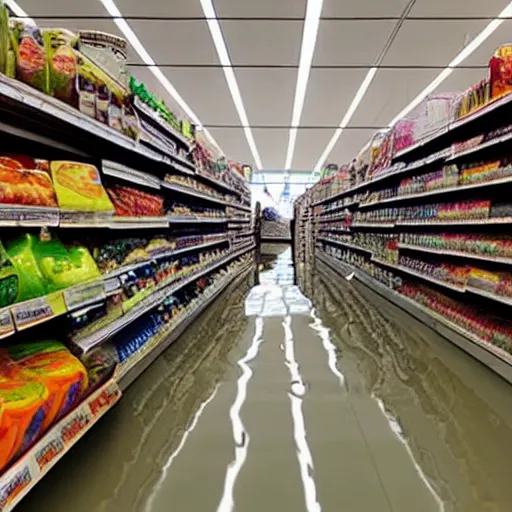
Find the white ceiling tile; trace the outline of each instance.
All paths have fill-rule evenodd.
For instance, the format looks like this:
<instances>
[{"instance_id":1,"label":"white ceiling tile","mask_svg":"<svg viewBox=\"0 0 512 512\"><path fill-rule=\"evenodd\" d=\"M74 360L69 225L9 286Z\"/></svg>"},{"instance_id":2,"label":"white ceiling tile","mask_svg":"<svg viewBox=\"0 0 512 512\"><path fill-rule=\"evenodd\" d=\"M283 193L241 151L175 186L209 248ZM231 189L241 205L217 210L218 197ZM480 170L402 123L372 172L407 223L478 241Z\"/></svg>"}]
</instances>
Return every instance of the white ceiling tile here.
<instances>
[{"instance_id":1,"label":"white ceiling tile","mask_svg":"<svg viewBox=\"0 0 512 512\"><path fill-rule=\"evenodd\" d=\"M494 16L500 13L506 6L510 0L487 0L483 2L480 0L417 0L411 11L410 16L424 17L433 16L458 16L462 17L487 16Z\"/></svg>"},{"instance_id":2,"label":"white ceiling tile","mask_svg":"<svg viewBox=\"0 0 512 512\"><path fill-rule=\"evenodd\" d=\"M279 22L275 21L268 22L246 21L223 21L221 25L228 50L233 64L246 64L285 65L298 64L302 33L302 23Z\"/></svg>"},{"instance_id":3,"label":"white ceiling tile","mask_svg":"<svg viewBox=\"0 0 512 512\"><path fill-rule=\"evenodd\" d=\"M346 130L341 136L327 160L327 163L336 163L339 165L349 164L354 158L356 158L359 152L363 147L372 137L375 132L372 130Z\"/></svg>"},{"instance_id":4,"label":"white ceiling tile","mask_svg":"<svg viewBox=\"0 0 512 512\"><path fill-rule=\"evenodd\" d=\"M163 72L197 115L204 125L235 124L239 126L240 122L227 86L222 69L195 69L164 69Z\"/></svg>"},{"instance_id":5,"label":"white ceiling tile","mask_svg":"<svg viewBox=\"0 0 512 512\"><path fill-rule=\"evenodd\" d=\"M117 6L124 16L152 16L195 17L203 17L203 12L199 0L190 1L178 0L143 0L115 0ZM187 22L175 22L178 23L189 23Z\"/></svg>"},{"instance_id":6,"label":"white ceiling tile","mask_svg":"<svg viewBox=\"0 0 512 512\"><path fill-rule=\"evenodd\" d=\"M291 121L293 100L295 92L297 70L283 69L236 69L236 76L249 120L251 125L289 125Z\"/></svg>"},{"instance_id":7,"label":"white ceiling tile","mask_svg":"<svg viewBox=\"0 0 512 512\"><path fill-rule=\"evenodd\" d=\"M447 65L464 47L470 41L485 27L486 22L478 21L440 21L435 23L427 21L405 21L402 26L394 42L383 60L383 65L426 65L430 66ZM435 29L435 37L432 36Z\"/></svg>"},{"instance_id":8,"label":"white ceiling tile","mask_svg":"<svg viewBox=\"0 0 512 512\"><path fill-rule=\"evenodd\" d=\"M390 21L366 22L344 22L322 21L320 25L313 64L318 65L372 65L380 53L394 27L394 22Z\"/></svg>"},{"instance_id":9,"label":"white ceiling tile","mask_svg":"<svg viewBox=\"0 0 512 512\"><path fill-rule=\"evenodd\" d=\"M438 74L438 70L379 70L361 103L352 118L351 126L385 126Z\"/></svg>"},{"instance_id":10,"label":"white ceiling tile","mask_svg":"<svg viewBox=\"0 0 512 512\"><path fill-rule=\"evenodd\" d=\"M45 1L37 0L17 0L17 2L29 15L68 16L97 16L108 15L101 3L97 0L96 1L50 0Z\"/></svg>"},{"instance_id":11,"label":"white ceiling tile","mask_svg":"<svg viewBox=\"0 0 512 512\"><path fill-rule=\"evenodd\" d=\"M219 62L206 21L189 22L180 24L166 21L159 22L147 21L130 21L131 26L156 63L187 64L219 64Z\"/></svg>"},{"instance_id":12,"label":"white ceiling tile","mask_svg":"<svg viewBox=\"0 0 512 512\"><path fill-rule=\"evenodd\" d=\"M261 158L264 169L283 169L285 162L285 156L288 140L289 130L285 129L253 129L253 133Z\"/></svg>"},{"instance_id":13,"label":"white ceiling tile","mask_svg":"<svg viewBox=\"0 0 512 512\"><path fill-rule=\"evenodd\" d=\"M320 125L339 125L344 115L366 74L367 70L312 69L311 71L301 123L303 125L315 126Z\"/></svg>"},{"instance_id":14,"label":"white ceiling tile","mask_svg":"<svg viewBox=\"0 0 512 512\"><path fill-rule=\"evenodd\" d=\"M323 152L333 134L333 130L319 129L300 129L298 132L297 140L292 168L299 170L313 170L319 158Z\"/></svg>"},{"instance_id":15,"label":"white ceiling tile","mask_svg":"<svg viewBox=\"0 0 512 512\"><path fill-rule=\"evenodd\" d=\"M304 17L306 8L306 0L257 0L253 1L247 0L214 0L215 9L218 17L298 17Z\"/></svg>"},{"instance_id":16,"label":"white ceiling tile","mask_svg":"<svg viewBox=\"0 0 512 512\"><path fill-rule=\"evenodd\" d=\"M498 47L504 44L511 43L512 25L512 20L505 20L499 27L463 64L471 65L488 66L490 60ZM480 71L482 78L486 77L486 69Z\"/></svg>"},{"instance_id":17,"label":"white ceiling tile","mask_svg":"<svg viewBox=\"0 0 512 512\"><path fill-rule=\"evenodd\" d=\"M324 0L323 12L322 15L326 17L335 16L339 17L366 16L400 16L404 8L407 4L409 0L331 0Z\"/></svg>"},{"instance_id":18,"label":"white ceiling tile","mask_svg":"<svg viewBox=\"0 0 512 512\"><path fill-rule=\"evenodd\" d=\"M247 164L254 165L253 159L243 131L241 128L235 129L231 129L211 128L209 130L228 158L232 160Z\"/></svg>"}]
</instances>

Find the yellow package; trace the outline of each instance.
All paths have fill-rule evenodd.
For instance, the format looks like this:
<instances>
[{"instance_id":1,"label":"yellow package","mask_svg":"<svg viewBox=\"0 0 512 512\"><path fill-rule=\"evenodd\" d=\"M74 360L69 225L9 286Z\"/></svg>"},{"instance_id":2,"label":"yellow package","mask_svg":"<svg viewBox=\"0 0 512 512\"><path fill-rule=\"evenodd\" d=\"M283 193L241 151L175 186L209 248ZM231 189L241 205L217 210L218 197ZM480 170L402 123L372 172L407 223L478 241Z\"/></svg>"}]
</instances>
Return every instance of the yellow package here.
<instances>
[{"instance_id":1,"label":"yellow package","mask_svg":"<svg viewBox=\"0 0 512 512\"><path fill-rule=\"evenodd\" d=\"M64 161L53 161L50 165L51 172L55 190L60 208L65 210L82 211L113 212L114 208L101 182L101 177L97 168L92 165L78 162Z\"/></svg>"}]
</instances>

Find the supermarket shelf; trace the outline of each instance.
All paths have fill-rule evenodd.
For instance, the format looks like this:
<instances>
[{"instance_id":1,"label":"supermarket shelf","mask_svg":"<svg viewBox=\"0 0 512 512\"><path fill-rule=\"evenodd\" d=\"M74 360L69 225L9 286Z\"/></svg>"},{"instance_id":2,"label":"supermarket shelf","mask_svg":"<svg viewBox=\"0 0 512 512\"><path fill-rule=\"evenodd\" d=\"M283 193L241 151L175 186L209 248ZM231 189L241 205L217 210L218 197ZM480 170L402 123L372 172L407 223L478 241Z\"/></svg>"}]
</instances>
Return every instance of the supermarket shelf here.
<instances>
[{"instance_id":1,"label":"supermarket shelf","mask_svg":"<svg viewBox=\"0 0 512 512\"><path fill-rule=\"evenodd\" d=\"M395 223L367 223L361 222L363 223L353 223L351 224L351 228L374 228L387 229L391 229L395 227Z\"/></svg>"},{"instance_id":2,"label":"supermarket shelf","mask_svg":"<svg viewBox=\"0 0 512 512\"><path fill-rule=\"evenodd\" d=\"M178 224L187 223L194 224L192 223L207 224L220 224L229 222L230 219L228 217L208 218L203 218L192 216L167 216L166 218L168 223L173 224Z\"/></svg>"},{"instance_id":3,"label":"supermarket shelf","mask_svg":"<svg viewBox=\"0 0 512 512\"><path fill-rule=\"evenodd\" d=\"M450 125L445 125L430 135L421 140L414 144L398 152L394 156L393 160L398 160L404 156L444 136L450 131Z\"/></svg>"},{"instance_id":4,"label":"supermarket shelf","mask_svg":"<svg viewBox=\"0 0 512 512\"><path fill-rule=\"evenodd\" d=\"M347 218L348 214L343 214L345 215L342 215L327 219L320 217L319 216L319 220L320 224L324 223L328 223L332 222L341 221L345 220Z\"/></svg>"},{"instance_id":5,"label":"supermarket shelf","mask_svg":"<svg viewBox=\"0 0 512 512\"><path fill-rule=\"evenodd\" d=\"M499 302L506 305L512 306L512 298L485 291L485 290L470 286L466 286L466 291L470 292L477 295Z\"/></svg>"},{"instance_id":6,"label":"supermarket shelf","mask_svg":"<svg viewBox=\"0 0 512 512\"><path fill-rule=\"evenodd\" d=\"M404 221L398 221L394 224L397 226L416 226L420 225L429 226L442 226L475 225L493 225L512 224L512 217L505 217L501 218L497 217L495 218L473 219L449 220L442 220L426 221L422 220Z\"/></svg>"},{"instance_id":7,"label":"supermarket shelf","mask_svg":"<svg viewBox=\"0 0 512 512\"><path fill-rule=\"evenodd\" d=\"M113 218L109 226L112 229L150 229L167 228L169 225L169 220L165 217L124 217L118 216ZM93 225L88 227L94 227Z\"/></svg>"},{"instance_id":8,"label":"supermarket shelf","mask_svg":"<svg viewBox=\"0 0 512 512\"><path fill-rule=\"evenodd\" d=\"M448 162L454 161L471 154L477 153L490 147L512 140L512 133L507 134L503 135L482 143L473 147L467 149L459 152L453 153L451 157L447 159L447 163Z\"/></svg>"},{"instance_id":9,"label":"supermarket shelf","mask_svg":"<svg viewBox=\"0 0 512 512\"><path fill-rule=\"evenodd\" d=\"M463 287L452 284L446 281L441 280L416 271L405 266L391 263L380 259L375 257L371 257L373 262L386 267L403 272L421 279L438 285L439 286L456 291L461 293L465 293L466 289Z\"/></svg>"},{"instance_id":10,"label":"supermarket shelf","mask_svg":"<svg viewBox=\"0 0 512 512\"><path fill-rule=\"evenodd\" d=\"M162 181L157 177L147 173L135 170L119 163L107 160L102 160L102 168L103 174L132 183L159 190L161 187Z\"/></svg>"},{"instance_id":11,"label":"supermarket shelf","mask_svg":"<svg viewBox=\"0 0 512 512\"><path fill-rule=\"evenodd\" d=\"M193 311L185 314L178 324L171 330L164 333L158 340L151 344L150 350L143 350L137 355L132 356L126 365L122 366L118 378L119 387L124 391L172 344L182 335L185 331L218 297L230 284L237 286L246 276L253 264L249 264L238 271L236 276L230 275L225 277L219 285Z\"/></svg>"},{"instance_id":12,"label":"supermarket shelf","mask_svg":"<svg viewBox=\"0 0 512 512\"><path fill-rule=\"evenodd\" d=\"M456 251L450 250L440 249L436 249L420 246L400 243L398 246L401 249L407 249L416 251L421 252L444 255L454 256L471 259L478 260L487 261L495 263L500 263L505 264L512 265L512 258L500 257L495 257L488 255L484 256L467 252Z\"/></svg>"},{"instance_id":13,"label":"supermarket shelf","mask_svg":"<svg viewBox=\"0 0 512 512\"><path fill-rule=\"evenodd\" d=\"M318 237L317 240L326 242L342 246L356 250L365 252L373 255L372 251L369 250L365 248L352 244L340 241L326 237Z\"/></svg>"},{"instance_id":14,"label":"supermarket shelf","mask_svg":"<svg viewBox=\"0 0 512 512\"><path fill-rule=\"evenodd\" d=\"M0 477L0 505L2 512L10 512L37 484L52 468L99 420L103 415L115 405L121 396L121 391L113 377L88 397L79 405L62 419L41 438L33 447Z\"/></svg>"},{"instance_id":15,"label":"supermarket shelf","mask_svg":"<svg viewBox=\"0 0 512 512\"><path fill-rule=\"evenodd\" d=\"M470 113L459 120L454 122L450 126L450 130L454 130L458 128L492 112L512 102L512 95L509 94L495 100L481 108L477 110Z\"/></svg>"},{"instance_id":16,"label":"supermarket shelf","mask_svg":"<svg viewBox=\"0 0 512 512\"><path fill-rule=\"evenodd\" d=\"M223 205L231 205L230 203L220 198L204 193L197 191L190 187L181 186L177 184L170 183L165 180L161 182L161 186L166 189L186 195L202 199L206 201Z\"/></svg>"},{"instance_id":17,"label":"supermarket shelf","mask_svg":"<svg viewBox=\"0 0 512 512\"><path fill-rule=\"evenodd\" d=\"M203 269L192 274L176 283L177 282L166 283L161 286L156 288L153 292L127 313L106 326L84 338L73 342L84 354L99 345L141 316L149 311L162 302L167 297L175 293L180 289L194 281L250 251L255 246L252 243L250 248L244 248L225 257Z\"/></svg>"},{"instance_id":18,"label":"supermarket shelf","mask_svg":"<svg viewBox=\"0 0 512 512\"><path fill-rule=\"evenodd\" d=\"M228 191L229 192L237 195L239 196L242 194L234 189L233 189L226 183L213 177L201 172L197 171L195 175L195 176L204 180L205 181L217 186L217 187Z\"/></svg>"},{"instance_id":19,"label":"supermarket shelf","mask_svg":"<svg viewBox=\"0 0 512 512\"><path fill-rule=\"evenodd\" d=\"M360 208L367 208L377 206L388 203L393 203L419 198L441 195L465 190L481 188L512 183L512 175L501 179L487 181L480 183L473 184L454 187L441 188L427 192L397 196L390 198L374 201L367 203L361 203Z\"/></svg>"},{"instance_id":20,"label":"supermarket shelf","mask_svg":"<svg viewBox=\"0 0 512 512\"><path fill-rule=\"evenodd\" d=\"M252 220L249 216L249 218L241 218L231 217L229 220L230 224L231 223L250 224Z\"/></svg>"},{"instance_id":21,"label":"supermarket shelf","mask_svg":"<svg viewBox=\"0 0 512 512\"><path fill-rule=\"evenodd\" d=\"M402 295L380 283L357 268L346 266L355 272L355 277L365 285L420 321L494 371L512 385L512 357L508 353L481 339L439 314ZM318 258L343 277L345 270L337 265L337 260L319 251Z\"/></svg>"}]
</instances>

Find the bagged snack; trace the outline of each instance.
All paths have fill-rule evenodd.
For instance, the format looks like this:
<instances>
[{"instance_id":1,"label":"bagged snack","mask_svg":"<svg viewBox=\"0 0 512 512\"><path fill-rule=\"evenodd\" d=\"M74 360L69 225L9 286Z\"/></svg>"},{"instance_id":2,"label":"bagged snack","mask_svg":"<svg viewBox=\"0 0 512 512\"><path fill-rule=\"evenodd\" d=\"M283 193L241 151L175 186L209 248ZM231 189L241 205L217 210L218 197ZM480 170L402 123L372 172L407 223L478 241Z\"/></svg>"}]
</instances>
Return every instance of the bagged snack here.
<instances>
[{"instance_id":1,"label":"bagged snack","mask_svg":"<svg viewBox=\"0 0 512 512\"><path fill-rule=\"evenodd\" d=\"M53 161L50 165L51 172L59 205L62 209L78 211L86 211L113 212L114 208L101 182L101 178L98 169L93 165L76 162L62 161Z\"/></svg>"},{"instance_id":2,"label":"bagged snack","mask_svg":"<svg viewBox=\"0 0 512 512\"><path fill-rule=\"evenodd\" d=\"M0 308L8 306L14 303L19 293L19 278L15 267L10 260L4 247L0 240Z\"/></svg>"},{"instance_id":3,"label":"bagged snack","mask_svg":"<svg viewBox=\"0 0 512 512\"><path fill-rule=\"evenodd\" d=\"M33 444L43 432L43 426L45 419L45 407L48 403L49 397L48 390L44 384L34 373L24 370L10 359L4 351L0 356L0 399L3 403L2 421L10 422L12 428L15 432L15 439L7 460L11 460L14 456L21 454Z\"/></svg>"},{"instance_id":4,"label":"bagged snack","mask_svg":"<svg viewBox=\"0 0 512 512\"><path fill-rule=\"evenodd\" d=\"M54 341L42 341L12 346L8 350L9 356L22 368L36 374L47 387L50 397L47 403L45 418L43 424L43 430L47 430L52 423L68 412L80 399L87 389L88 385L88 377L86 369L78 359L72 355L62 343Z\"/></svg>"},{"instance_id":5,"label":"bagged snack","mask_svg":"<svg viewBox=\"0 0 512 512\"><path fill-rule=\"evenodd\" d=\"M23 20L17 19L10 19L11 40L16 59L16 78L47 94L50 92L49 81L47 45L38 27L30 24Z\"/></svg>"},{"instance_id":6,"label":"bagged snack","mask_svg":"<svg viewBox=\"0 0 512 512\"><path fill-rule=\"evenodd\" d=\"M0 400L0 471L4 468L9 461L14 449L17 433L17 428L13 424L9 415L5 411L4 400Z\"/></svg>"},{"instance_id":7,"label":"bagged snack","mask_svg":"<svg viewBox=\"0 0 512 512\"><path fill-rule=\"evenodd\" d=\"M32 159L24 157L17 157L2 156L0 159L0 203L24 206L32 206L57 207L56 197L52 181L48 173L39 169L44 169L45 165L44 161L36 161Z\"/></svg>"},{"instance_id":8,"label":"bagged snack","mask_svg":"<svg viewBox=\"0 0 512 512\"><path fill-rule=\"evenodd\" d=\"M115 185L106 189L115 209L116 215L121 216L163 216L163 198L157 195L144 192L134 188L125 186Z\"/></svg>"},{"instance_id":9,"label":"bagged snack","mask_svg":"<svg viewBox=\"0 0 512 512\"><path fill-rule=\"evenodd\" d=\"M76 35L65 29L42 29L43 36L48 42L49 80L50 93L56 97L68 103L73 103L74 83L76 79L77 69L77 57L73 47L76 41Z\"/></svg>"},{"instance_id":10,"label":"bagged snack","mask_svg":"<svg viewBox=\"0 0 512 512\"><path fill-rule=\"evenodd\" d=\"M16 303L45 295L47 291L45 280L40 270L35 256L33 250L37 240L33 235L23 234L16 238L7 242L5 247L7 255L14 266L18 277L18 293L16 299Z\"/></svg>"}]
</instances>

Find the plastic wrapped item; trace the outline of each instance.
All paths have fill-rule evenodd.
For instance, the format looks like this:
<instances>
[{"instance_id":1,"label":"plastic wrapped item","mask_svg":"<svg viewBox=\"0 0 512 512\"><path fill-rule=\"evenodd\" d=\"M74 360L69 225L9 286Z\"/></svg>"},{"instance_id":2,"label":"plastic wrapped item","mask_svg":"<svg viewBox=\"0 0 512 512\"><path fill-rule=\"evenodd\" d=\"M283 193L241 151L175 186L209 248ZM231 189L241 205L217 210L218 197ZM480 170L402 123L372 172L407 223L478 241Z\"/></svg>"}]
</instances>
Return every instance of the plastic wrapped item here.
<instances>
[{"instance_id":1,"label":"plastic wrapped item","mask_svg":"<svg viewBox=\"0 0 512 512\"><path fill-rule=\"evenodd\" d=\"M48 43L43 37L38 27L20 19L11 19L10 24L11 40L16 59L16 78L41 91L48 94L50 90L48 58Z\"/></svg>"},{"instance_id":2,"label":"plastic wrapped item","mask_svg":"<svg viewBox=\"0 0 512 512\"><path fill-rule=\"evenodd\" d=\"M59 205L62 209L79 211L113 212L114 208L101 182L101 177L97 168L93 165L76 162L64 161L52 161L50 166Z\"/></svg>"},{"instance_id":3,"label":"plastic wrapped item","mask_svg":"<svg viewBox=\"0 0 512 512\"><path fill-rule=\"evenodd\" d=\"M47 386L49 397L45 409L45 418L42 425L42 430L45 431L57 420L72 409L78 402L88 388L88 374L83 364L75 357L69 351L62 343L55 341L41 341L14 345L8 349L8 353L15 363L24 369L32 372Z\"/></svg>"},{"instance_id":4,"label":"plastic wrapped item","mask_svg":"<svg viewBox=\"0 0 512 512\"><path fill-rule=\"evenodd\" d=\"M56 197L54 187L48 172L41 169L47 169L48 165L47 161L39 161L24 157L12 156L2 156L0 159L0 203L25 206L57 207Z\"/></svg>"},{"instance_id":5,"label":"plastic wrapped item","mask_svg":"<svg viewBox=\"0 0 512 512\"><path fill-rule=\"evenodd\" d=\"M19 294L19 278L15 267L9 258L1 241L0 242L0 309L14 303Z\"/></svg>"},{"instance_id":6,"label":"plastic wrapped item","mask_svg":"<svg viewBox=\"0 0 512 512\"><path fill-rule=\"evenodd\" d=\"M509 44L500 46L496 51L489 64L491 97L493 99L498 98L512 91L512 45Z\"/></svg>"},{"instance_id":7,"label":"plastic wrapped item","mask_svg":"<svg viewBox=\"0 0 512 512\"><path fill-rule=\"evenodd\" d=\"M393 129L394 130L393 145L393 155L413 145L416 141L415 134L417 119L402 119L397 122Z\"/></svg>"},{"instance_id":8,"label":"plastic wrapped item","mask_svg":"<svg viewBox=\"0 0 512 512\"><path fill-rule=\"evenodd\" d=\"M163 198L155 194L151 194L131 187L116 185L107 188L108 194L115 208L116 215L121 216L164 216L163 205Z\"/></svg>"}]
</instances>

